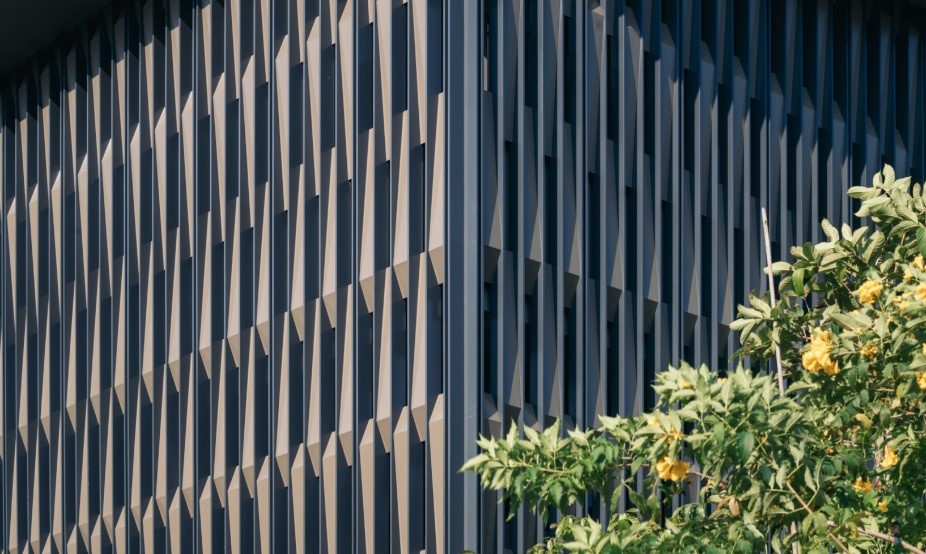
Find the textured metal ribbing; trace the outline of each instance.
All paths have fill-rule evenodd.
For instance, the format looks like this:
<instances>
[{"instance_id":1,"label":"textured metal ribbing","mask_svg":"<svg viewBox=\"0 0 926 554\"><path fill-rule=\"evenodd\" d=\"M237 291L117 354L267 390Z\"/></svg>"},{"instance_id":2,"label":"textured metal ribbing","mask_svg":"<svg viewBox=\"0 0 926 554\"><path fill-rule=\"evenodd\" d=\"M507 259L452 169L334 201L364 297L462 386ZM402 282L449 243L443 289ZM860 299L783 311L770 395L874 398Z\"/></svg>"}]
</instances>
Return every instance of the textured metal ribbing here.
<instances>
[{"instance_id":1,"label":"textured metal ribbing","mask_svg":"<svg viewBox=\"0 0 926 554\"><path fill-rule=\"evenodd\" d=\"M525 513L505 523L502 505L456 469L474 452L477 432L500 434L510 420L540 428L561 417L570 425L592 425L598 413L632 414L653 404L647 384L662 367L683 359L723 370L737 340L728 326L749 288L763 287L759 209L769 208L775 258L785 246L821 238L817 220L851 218L845 187L868 182L884 161L920 180L924 171L922 7L854 1L688 0L637 1L519 0L135 0L110 7L0 82L0 168L3 208L0 218L0 444L1 548L10 551L395 552L522 551L544 532L544 522Z\"/></svg>"}]
</instances>

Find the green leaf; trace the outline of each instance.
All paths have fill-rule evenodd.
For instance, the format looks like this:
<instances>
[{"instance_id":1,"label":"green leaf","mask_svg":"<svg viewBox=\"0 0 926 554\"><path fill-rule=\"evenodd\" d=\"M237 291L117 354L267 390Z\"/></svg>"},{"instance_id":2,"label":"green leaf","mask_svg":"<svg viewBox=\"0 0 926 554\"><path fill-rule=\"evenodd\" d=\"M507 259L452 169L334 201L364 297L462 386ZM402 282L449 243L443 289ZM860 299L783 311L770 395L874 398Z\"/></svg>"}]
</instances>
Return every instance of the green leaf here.
<instances>
[{"instance_id":1,"label":"green leaf","mask_svg":"<svg viewBox=\"0 0 926 554\"><path fill-rule=\"evenodd\" d=\"M736 440L737 454L740 463L745 463L749 458L754 448L755 437L751 431L743 431L738 434Z\"/></svg>"},{"instance_id":2,"label":"green leaf","mask_svg":"<svg viewBox=\"0 0 926 554\"><path fill-rule=\"evenodd\" d=\"M790 271L792 267L790 263L782 261L772 262L771 269L772 275L777 275L784 272ZM767 268L763 268L763 272L767 275L770 268L766 267Z\"/></svg>"},{"instance_id":3,"label":"green leaf","mask_svg":"<svg viewBox=\"0 0 926 554\"><path fill-rule=\"evenodd\" d=\"M926 256L926 227L917 227L916 234L916 242L917 252L921 255Z\"/></svg>"},{"instance_id":4,"label":"green leaf","mask_svg":"<svg viewBox=\"0 0 926 554\"><path fill-rule=\"evenodd\" d=\"M734 331L740 331L744 329L749 326L755 325L756 321L755 319L737 319L730 323L729 328Z\"/></svg>"},{"instance_id":5,"label":"green leaf","mask_svg":"<svg viewBox=\"0 0 926 554\"><path fill-rule=\"evenodd\" d=\"M839 239L839 235L838 230L827 220L829 219L824 218L821 223L821 226L826 236L833 242L837 242Z\"/></svg>"},{"instance_id":6,"label":"green leaf","mask_svg":"<svg viewBox=\"0 0 926 554\"><path fill-rule=\"evenodd\" d=\"M892 228L889 234L891 236L902 234L914 228L918 228L918 224L914 221L902 221Z\"/></svg>"},{"instance_id":7,"label":"green leaf","mask_svg":"<svg viewBox=\"0 0 926 554\"><path fill-rule=\"evenodd\" d=\"M796 295L800 296L800 297L804 296L805 291L804 288L804 275L805 271L802 269L798 269L793 272L792 279L792 287Z\"/></svg>"},{"instance_id":8,"label":"green leaf","mask_svg":"<svg viewBox=\"0 0 926 554\"><path fill-rule=\"evenodd\" d=\"M877 196L881 193L878 189L861 186L854 186L847 189L847 194L852 198L863 200L866 200Z\"/></svg>"},{"instance_id":9,"label":"green leaf","mask_svg":"<svg viewBox=\"0 0 926 554\"><path fill-rule=\"evenodd\" d=\"M857 413L854 417L863 427L867 429L871 427L872 423L869 417L862 413Z\"/></svg>"},{"instance_id":10,"label":"green leaf","mask_svg":"<svg viewBox=\"0 0 926 554\"><path fill-rule=\"evenodd\" d=\"M827 520L825 514L818 512L813 515L814 526L818 533L822 534L826 532L827 528Z\"/></svg>"},{"instance_id":11,"label":"green leaf","mask_svg":"<svg viewBox=\"0 0 926 554\"><path fill-rule=\"evenodd\" d=\"M873 176L873 185L879 186L885 189L889 188L895 183L895 172L892 166L885 164L881 172Z\"/></svg>"}]
</instances>

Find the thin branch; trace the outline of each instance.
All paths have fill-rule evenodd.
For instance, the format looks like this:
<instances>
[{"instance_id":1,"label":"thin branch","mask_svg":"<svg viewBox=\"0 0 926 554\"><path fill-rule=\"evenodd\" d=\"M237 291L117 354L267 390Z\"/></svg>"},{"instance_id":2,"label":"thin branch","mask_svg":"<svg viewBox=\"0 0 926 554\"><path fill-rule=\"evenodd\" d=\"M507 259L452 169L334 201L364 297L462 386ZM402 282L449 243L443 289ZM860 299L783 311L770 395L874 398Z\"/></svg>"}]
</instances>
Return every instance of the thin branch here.
<instances>
[{"instance_id":1,"label":"thin branch","mask_svg":"<svg viewBox=\"0 0 926 554\"><path fill-rule=\"evenodd\" d=\"M795 490L790 483L784 482L793 495L809 514L814 514L814 511ZM827 530L827 534L840 548L844 552L851 552L834 534Z\"/></svg>"},{"instance_id":2,"label":"thin branch","mask_svg":"<svg viewBox=\"0 0 926 554\"><path fill-rule=\"evenodd\" d=\"M871 537L881 539L896 544L895 537L876 530L871 530L861 527L857 528L858 532ZM906 551L916 554L926 554L926 551L918 548L910 544L905 541L901 540L899 545ZM832 521L827 521L827 525L831 527L837 527L836 523Z\"/></svg>"}]
</instances>

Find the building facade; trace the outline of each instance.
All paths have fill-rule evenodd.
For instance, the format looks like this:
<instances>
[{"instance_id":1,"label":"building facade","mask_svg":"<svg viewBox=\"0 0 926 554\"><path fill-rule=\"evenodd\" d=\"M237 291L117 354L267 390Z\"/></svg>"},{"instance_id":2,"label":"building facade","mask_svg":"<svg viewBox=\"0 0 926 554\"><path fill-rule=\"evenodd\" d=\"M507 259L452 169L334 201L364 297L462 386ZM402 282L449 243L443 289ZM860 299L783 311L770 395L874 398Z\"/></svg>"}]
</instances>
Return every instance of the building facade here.
<instances>
[{"instance_id":1,"label":"building facade","mask_svg":"<svg viewBox=\"0 0 926 554\"><path fill-rule=\"evenodd\" d=\"M926 11L918 3L833 0L127 0L106 7L0 77L0 263L0 445L1 546L8 552L460 552L521 552L543 533L543 522L525 512L507 523L495 497L457 469L474 453L477 433L500 433L510 420L540 428L559 418L578 426L594 425L596 414L630 414L653 405L647 384L660 369L682 359L724 370L737 341L728 324L751 288L764 288L759 209L769 209L775 259L790 245L822 238L817 221L852 218L846 187L868 182L885 161L920 180L926 168L923 83L926 78Z\"/></svg>"}]
</instances>

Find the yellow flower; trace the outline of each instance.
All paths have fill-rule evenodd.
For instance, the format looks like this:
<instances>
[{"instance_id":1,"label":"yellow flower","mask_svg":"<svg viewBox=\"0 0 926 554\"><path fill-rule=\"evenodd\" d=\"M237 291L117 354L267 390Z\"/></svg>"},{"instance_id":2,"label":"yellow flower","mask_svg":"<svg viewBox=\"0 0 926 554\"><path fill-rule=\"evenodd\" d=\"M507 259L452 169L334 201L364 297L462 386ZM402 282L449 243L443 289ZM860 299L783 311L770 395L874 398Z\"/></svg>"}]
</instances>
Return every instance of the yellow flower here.
<instances>
[{"instance_id":1,"label":"yellow flower","mask_svg":"<svg viewBox=\"0 0 926 554\"><path fill-rule=\"evenodd\" d=\"M659 427L660 427L660 423L656 415L651 415L648 419L647 421L648 425Z\"/></svg>"},{"instance_id":2,"label":"yellow flower","mask_svg":"<svg viewBox=\"0 0 926 554\"><path fill-rule=\"evenodd\" d=\"M858 492L863 494L872 491L872 485L870 481L866 478L858 477L855 481L853 485L853 489Z\"/></svg>"},{"instance_id":3,"label":"yellow flower","mask_svg":"<svg viewBox=\"0 0 926 554\"><path fill-rule=\"evenodd\" d=\"M899 310L904 311L906 311L909 306L909 303L905 300L900 302L899 302L898 306Z\"/></svg>"},{"instance_id":4,"label":"yellow flower","mask_svg":"<svg viewBox=\"0 0 926 554\"><path fill-rule=\"evenodd\" d=\"M926 372L918 372L916 375L916 382L918 387L922 390L926 391Z\"/></svg>"},{"instance_id":5,"label":"yellow flower","mask_svg":"<svg viewBox=\"0 0 926 554\"><path fill-rule=\"evenodd\" d=\"M909 282L911 279L912 281L913 276L909 271L905 271L905 272L903 276L903 281L905 282Z\"/></svg>"},{"instance_id":6,"label":"yellow flower","mask_svg":"<svg viewBox=\"0 0 926 554\"><path fill-rule=\"evenodd\" d=\"M896 453L894 447L891 445L887 445L884 451L883 457L879 466L884 469L888 469L894 466L899 462L899 458Z\"/></svg>"},{"instance_id":7,"label":"yellow flower","mask_svg":"<svg viewBox=\"0 0 926 554\"><path fill-rule=\"evenodd\" d=\"M913 267L917 269L918 270L923 271L924 269L924 258L922 255L917 255L912 263Z\"/></svg>"},{"instance_id":8,"label":"yellow flower","mask_svg":"<svg viewBox=\"0 0 926 554\"><path fill-rule=\"evenodd\" d=\"M832 348L832 343L828 331L818 329L813 332L809 347L802 356L802 365L810 372L815 373L822 371L829 376L833 376L839 373L840 369L838 363L830 357L830 352Z\"/></svg>"},{"instance_id":9,"label":"yellow flower","mask_svg":"<svg viewBox=\"0 0 926 554\"><path fill-rule=\"evenodd\" d=\"M915 294L920 301L926 300L926 284L919 284L915 291Z\"/></svg>"},{"instance_id":10,"label":"yellow flower","mask_svg":"<svg viewBox=\"0 0 926 554\"><path fill-rule=\"evenodd\" d=\"M807 350L802 356L802 364L807 370L816 373L819 369L817 359L817 352L813 350Z\"/></svg>"},{"instance_id":11,"label":"yellow flower","mask_svg":"<svg viewBox=\"0 0 926 554\"><path fill-rule=\"evenodd\" d=\"M856 292L860 302L863 304L872 304L880 297L883 287L881 283L875 280L869 279L862 284Z\"/></svg>"},{"instance_id":12,"label":"yellow flower","mask_svg":"<svg viewBox=\"0 0 926 554\"><path fill-rule=\"evenodd\" d=\"M681 379L679 383L679 387L682 389L689 389L693 388L693 385L686 380L685 379Z\"/></svg>"},{"instance_id":13,"label":"yellow flower","mask_svg":"<svg viewBox=\"0 0 926 554\"><path fill-rule=\"evenodd\" d=\"M926 355L926 342L924 342L921 347L921 351L923 355Z\"/></svg>"},{"instance_id":14,"label":"yellow flower","mask_svg":"<svg viewBox=\"0 0 926 554\"><path fill-rule=\"evenodd\" d=\"M689 464L681 460L672 461L669 457L665 457L656 464L656 468L659 478L665 480L669 480L677 482L680 481L686 477L689 471Z\"/></svg>"},{"instance_id":15,"label":"yellow flower","mask_svg":"<svg viewBox=\"0 0 926 554\"><path fill-rule=\"evenodd\" d=\"M877 355L878 351L877 345L873 342L869 342L862 346L860 350L861 355L867 358L869 361L873 361Z\"/></svg>"},{"instance_id":16,"label":"yellow flower","mask_svg":"<svg viewBox=\"0 0 926 554\"><path fill-rule=\"evenodd\" d=\"M840 368L837 362L829 358L827 358L821 365L822 369L826 375L831 377L836 375L840 372Z\"/></svg>"},{"instance_id":17,"label":"yellow flower","mask_svg":"<svg viewBox=\"0 0 926 554\"><path fill-rule=\"evenodd\" d=\"M887 500L883 500L879 502L878 503L877 507L880 512L887 512L888 510L888 504L889 504Z\"/></svg>"}]
</instances>

